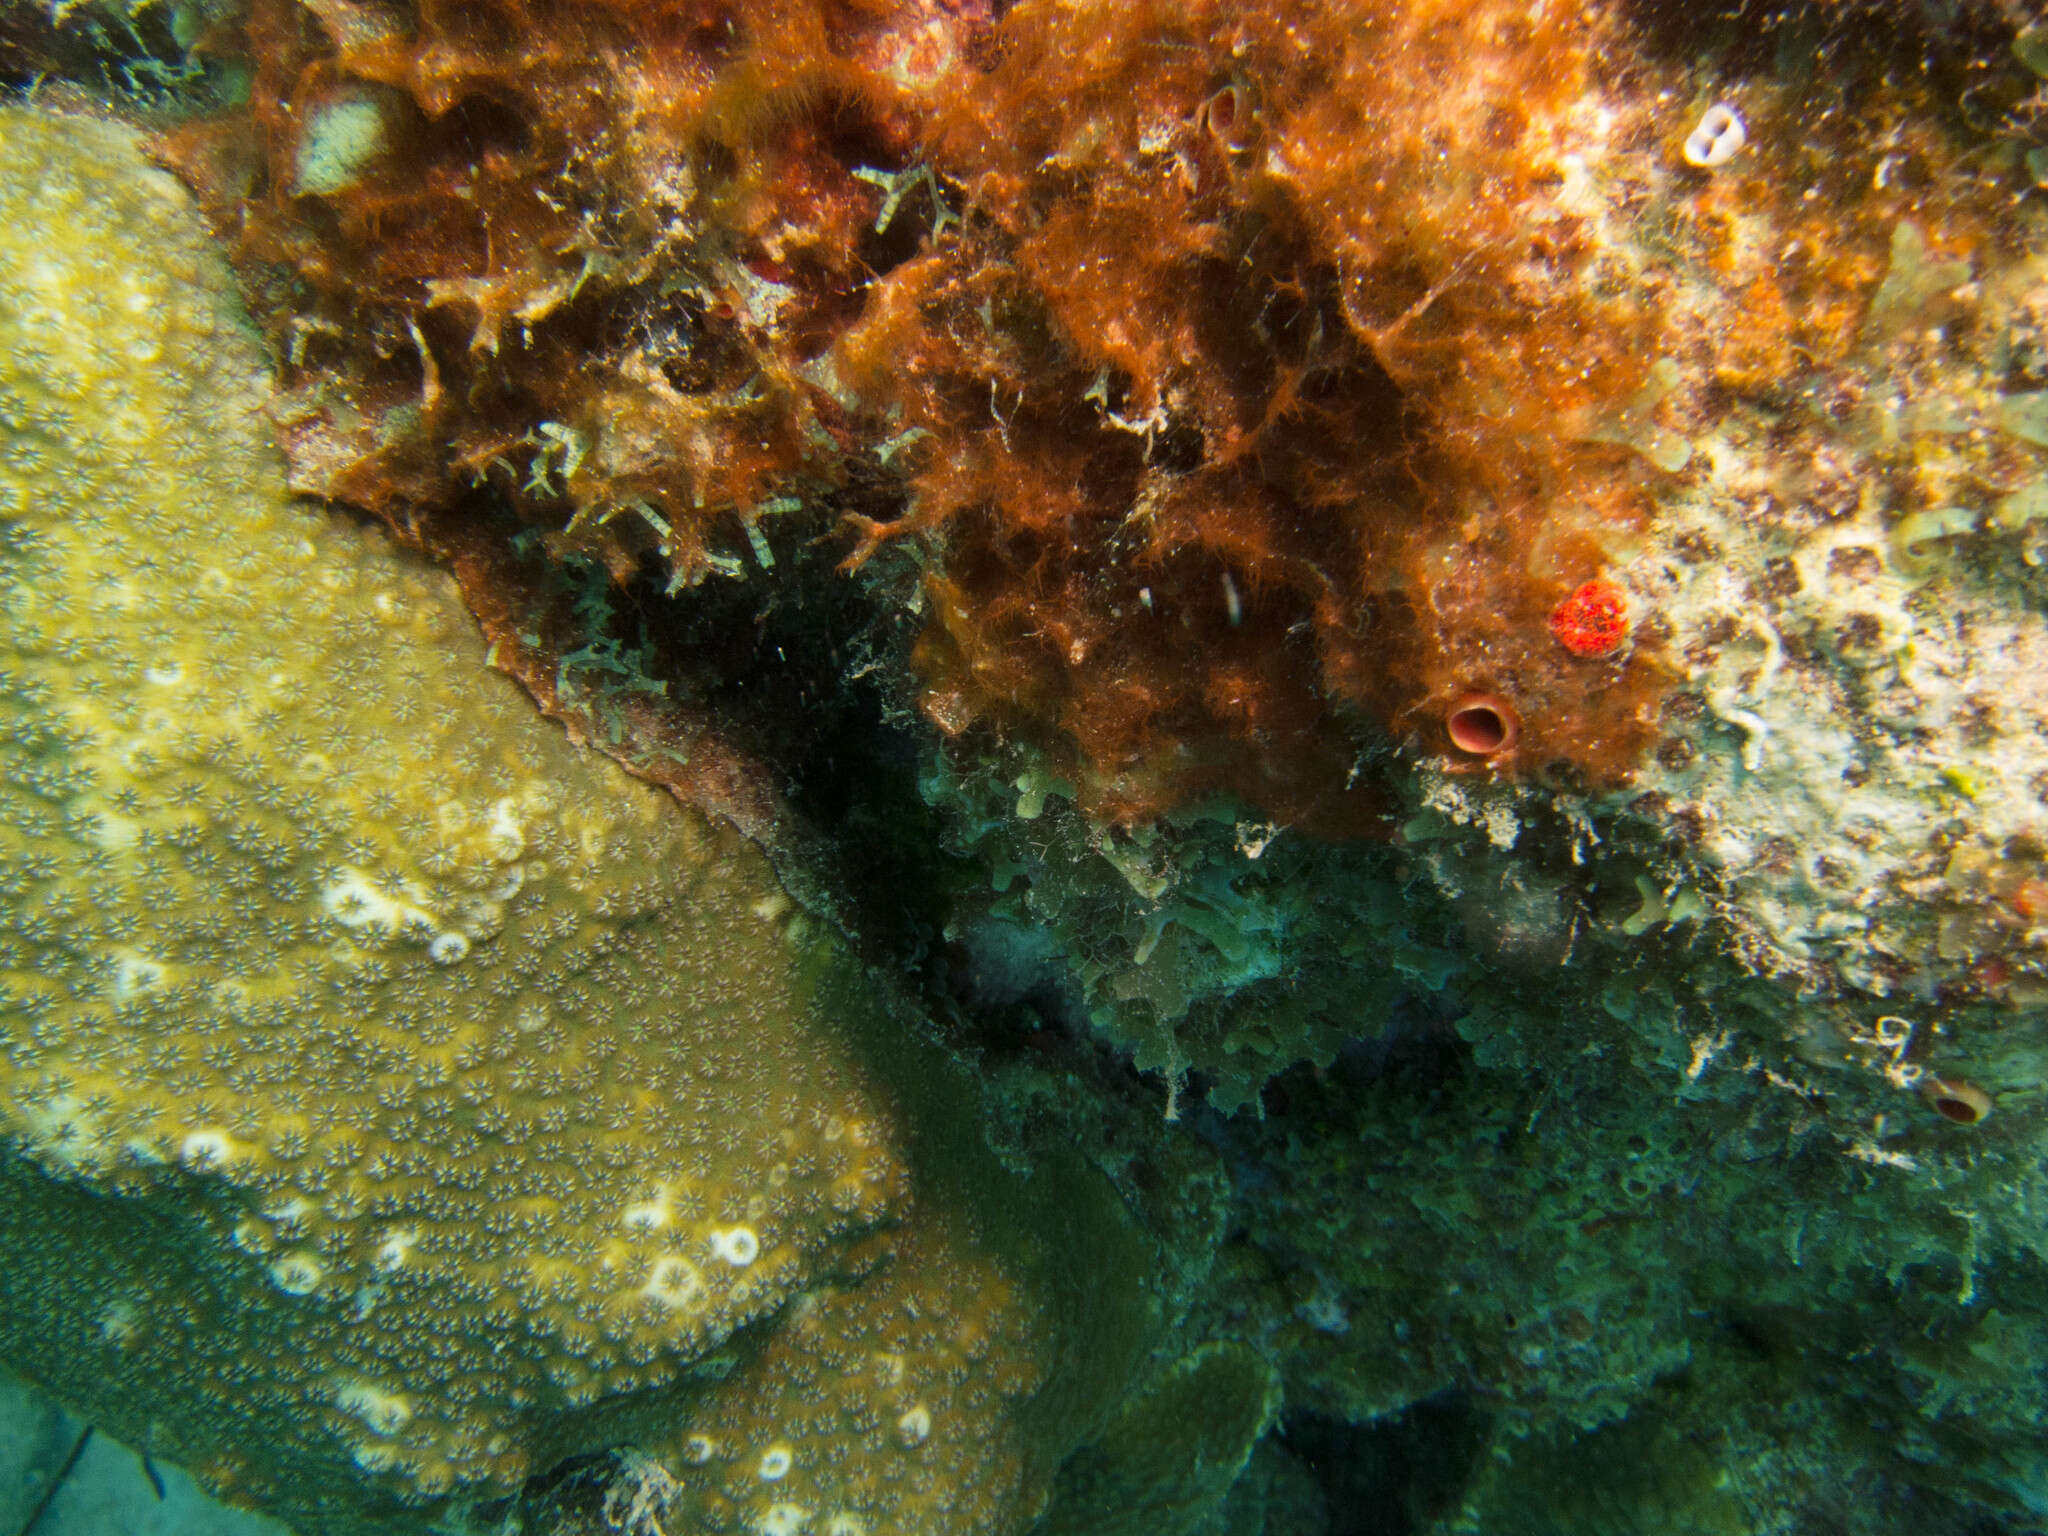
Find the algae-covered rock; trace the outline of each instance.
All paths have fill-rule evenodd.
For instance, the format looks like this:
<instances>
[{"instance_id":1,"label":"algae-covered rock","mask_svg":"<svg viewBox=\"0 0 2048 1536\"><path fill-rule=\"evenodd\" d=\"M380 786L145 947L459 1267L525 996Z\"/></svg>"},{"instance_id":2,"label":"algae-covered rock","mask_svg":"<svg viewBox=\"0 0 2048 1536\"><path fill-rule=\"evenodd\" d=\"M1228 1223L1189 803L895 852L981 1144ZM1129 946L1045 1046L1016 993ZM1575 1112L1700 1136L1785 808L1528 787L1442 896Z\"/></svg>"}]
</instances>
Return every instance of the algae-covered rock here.
<instances>
[{"instance_id":1,"label":"algae-covered rock","mask_svg":"<svg viewBox=\"0 0 2048 1536\"><path fill-rule=\"evenodd\" d=\"M1854 2L1711 20L1676 6L760 5L729 30L575 5L457 34L444 7L403 37L363 8L264 0L207 46L255 71L248 107L157 141L228 231L293 395L280 413L301 478L445 549L528 519L507 561L607 556L566 640L485 590L493 636L566 684L606 673L646 708L747 691L771 651L806 709L871 677L882 716L856 756L774 759L844 845L874 836L930 886L862 889L961 1049L943 1071L744 843L566 749L496 677L437 576L281 501L255 413L267 386L198 237L109 127L8 116L0 260L0 986L0 1251L17 1258L0 1354L220 1485L347 1536L408 1500L521 1494L523 1530L836 1536L1328 1536L1374 1519L1412 1532L1983 1536L2048 1520L2043 1103L2048 1094L2048 311L2035 62L2014 22ZM835 620L787 552L797 522L861 533ZM930 817L856 817L828 804L872 763L900 809L917 760ZM1742 129L1741 153L1707 162L1682 148L1706 121Z\"/></svg>"},{"instance_id":2,"label":"algae-covered rock","mask_svg":"<svg viewBox=\"0 0 2048 1536\"><path fill-rule=\"evenodd\" d=\"M907 1121L859 1043L892 1028L858 967L785 896L755 848L571 745L495 673L445 577L286 499L261 412L266 378L225 276L179 191L115 126L10 108L0 115L0 1126L0 1242L10 1259L0 1353L75 1408L310 1531L342 1531L440 1494L501 1495L563 1457L631 1440L655 1453L709 1530L803 1520L836 1532L1010 1530L1033 1505L1003 1408L1038 1377L1024 1243L955 1194L924 1192L913 1233Z\"/></svg>"}]
</instances>

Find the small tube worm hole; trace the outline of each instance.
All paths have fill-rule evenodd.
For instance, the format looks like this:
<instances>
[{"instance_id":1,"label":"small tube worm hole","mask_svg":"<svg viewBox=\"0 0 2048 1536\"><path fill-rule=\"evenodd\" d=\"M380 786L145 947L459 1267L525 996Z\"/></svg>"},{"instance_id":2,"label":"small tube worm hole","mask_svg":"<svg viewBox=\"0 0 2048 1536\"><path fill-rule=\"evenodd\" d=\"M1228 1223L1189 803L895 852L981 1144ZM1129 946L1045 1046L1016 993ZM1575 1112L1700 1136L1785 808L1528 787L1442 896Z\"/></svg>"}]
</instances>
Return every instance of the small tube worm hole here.
<instances>
[{"instance_id":1,"label":"small tube worm hole","mask_svg":"<svg viewBox=\"0 0 2048 1536\"><path fill-rule=\"evenodd\" d=\"M1460 752L1472 757L1491 757L1512 747L1518 733L1517 719L1511 707L1502 700L1492 695L1475 694L1462 697L1445 716L1445 729L1452 746Z\"/></svg>"},{"instance_id":2,"label":"small tube worm hole","mask_svg":"<svg viewBox=\"0 0 2048 1536\"><path fill-rule=\"evenodd\" d=\"M1921 1092L1936 1112L1952 1122L1963 1125L1975 1125L1989 1117L1993 1107L1991 1096L1982 1089L1966 1081L1935 1078L1928 1078L1921 1084Z\"/></svg>"}]
</instances>

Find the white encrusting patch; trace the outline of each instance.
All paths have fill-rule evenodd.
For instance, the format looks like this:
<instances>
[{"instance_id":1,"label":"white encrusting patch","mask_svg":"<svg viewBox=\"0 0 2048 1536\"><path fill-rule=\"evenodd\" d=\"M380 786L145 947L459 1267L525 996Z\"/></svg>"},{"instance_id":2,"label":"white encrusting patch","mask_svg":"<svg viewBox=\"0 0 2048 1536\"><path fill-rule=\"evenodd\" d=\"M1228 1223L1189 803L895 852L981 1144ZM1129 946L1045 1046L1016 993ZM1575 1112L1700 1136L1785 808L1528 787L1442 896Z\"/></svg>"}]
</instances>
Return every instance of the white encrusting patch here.
<instances>
[{"instance_id":1,"label":"white encrusting patch","mask_svg":"<svg viewBox=\"0 0 2048 1536\"><path fill-rule=\"evenodd\" d=\"M384 104L372 90L360 87L342 92L317 106L307 117L295 158L293 191L304 194L331 195L351 186L389 150L389 133Z\"/></svg>"},{"instance_id":2,"label":"white encrusting patch","mask_svg":"<svg viewBox=\"0 0 2048 1536\"><path fill-rule=\"evenodd\" d=\"M1746 145L1746 130L1739 116L1725 102L1709 106L1685 141L1682 150L1684 161L1693 167L1707 169L1717 168L1731 160Z\"/></svg>"},{"instance_id":3,"label":"white encrusting patch","mask_svg":"<svg viewBox=\"0 0 2048 1536\"><path fill-rule=\"evenodd\" d=\"M486 831L491 856L500 863L509 863L520 858L525 851L526 841L522 827L514 814L515 802L511 797L499 799L494 805Z\"/></svg>"},{"instance_id":4,"label":"white encrusting patch","mask_svg":"<svg viewBox=\"0 0 2048 1536\"><path fill-rule=\"evenodd\" d=\"M224 1131L210 1128L189 1131L179 1142L178 1161L188 1168L196 1170L214 1170L226 1166L235 1156L235 1144Z\"/></svg>"},{"instance_id":5,"label":"white encrusting patch","mask_svg":"<svg viewBox=\"0 0 2048 1536\"><path fill-rule=\"evenodd\" d=\"M897 1431L899 1439L906 1448L913 1448L922 1444L930 1435L932 1424L931 1413L920 1403L904 1412L897 1420Z\"/></svg>"},{"instance_id":6,"label":"white encrusting patch","mask_svg":"<svg viewBox=\"0 0 2048 1536\"><path fill-rule=\"evenodd\" d=\"M360 1420L375 1433L381 1436L396 1435L412 1419L414 1411L408 1399L375 1384L357 1379L345 1382L336 1394L336 1406Z\"/></svg>"},{"instance_id":7,"label":"white encrusting patch","mask_svg":"<svg viewBox=\"0 0 2048 1536\"><path fill-rule=\"evenodd\" d=\"M747 1225L713 1231L708 1243L714 1255L733 1267L742 1268L750 1266L758 1258L760 1246L757 1234Z\"/></svg>"},{"instance_id":8,"label":"white encrusting patch","mask_svg":"<svg viewBox=\"0 0 2048 1536\"><path fill-rule=\"evenodd\" d=\"M629 1206L622 1211L620 1221L630 1232L652 1232L668 1226L672 1217L665 1185L651 1199Z\"/></svg>"},{"instance_id":9,"label":"white encrusting patch","mask_svg":"<svg viewBox=\"0 0 2048 1536\"><path fill-rule=\"evenodd\" d=\"M354 930L376 929L395 934L414 928L436 931L440 927L433 914L410 900L388 895L360 870L344 866L321 893L321 902L325 911L344 927Z\"/></svg>"},{"instance_id":10,"label":"white encrusting patch","mask_svg":"<svg viewBox=\"0 0 2048 1536\"><path fill-rule=\"evenodd\" d=\"M267 1267L272 1283L288 1294L296 1296L309 1295L318 1288L325 1275L325 1267L313 1252L298 1250L283 1255Z\"/></svg>"},{"instance_id":11,"label":"white encrusting patch","mask_svg":"<svg viewBox=\"0 0 2048 1536\"><path fill-rule=\"evenodd\" d=\"M120 950L112 953L114 968L113 998L117 1002L127 1002L144 992L160 987L166 975L166 968L161 964L128 950Z\"/></svg>"},{"instance_id":12,"label":"white encrusting patch","mask_svg":"<svg viewBox=\"0 0 2048 1536\"><path fill-rule=\"evenodd\" d=\"M701 1301L705 1291L705 1284L699 1271L685 1259L676 1255L667 1255L656 1261L640 1293L671 1310L685 1309Z\"/></svg>"}]
</instances>

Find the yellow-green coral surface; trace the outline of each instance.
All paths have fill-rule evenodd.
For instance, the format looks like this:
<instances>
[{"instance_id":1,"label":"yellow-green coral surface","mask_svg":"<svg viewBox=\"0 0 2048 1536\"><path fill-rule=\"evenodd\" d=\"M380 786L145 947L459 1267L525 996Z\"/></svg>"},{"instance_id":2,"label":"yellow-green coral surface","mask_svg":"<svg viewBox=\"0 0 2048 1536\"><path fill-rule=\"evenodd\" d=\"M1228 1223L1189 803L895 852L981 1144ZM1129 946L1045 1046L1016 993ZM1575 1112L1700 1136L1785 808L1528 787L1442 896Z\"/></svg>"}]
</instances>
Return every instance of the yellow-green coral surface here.
<instances>
[{"instance_id":1,"label":"yellow-green coral surface","mask_svg":"<svg viewBox=\"0 0 2048 1536\"><path fill-rule=\"evenodd\" d=\"M1019 1455L999 1428L1004 1402L1036 1379L1025 1294L961 1201L911 1190L904 1123L857 1045L882 1011L837 945L789 903L756 849L572 746L493 671L446 578L287 500L261 417L264 365L185 197L111 124L0 109L0 1250L10 1255L0 1353L106 1424L310 1529L351 1530L434 1494L494 1494L573 1452L634 1440L665 1464L696 1529L964 1532L1003 1529L1017 1516Z\"/></svg>"}]
</instances>

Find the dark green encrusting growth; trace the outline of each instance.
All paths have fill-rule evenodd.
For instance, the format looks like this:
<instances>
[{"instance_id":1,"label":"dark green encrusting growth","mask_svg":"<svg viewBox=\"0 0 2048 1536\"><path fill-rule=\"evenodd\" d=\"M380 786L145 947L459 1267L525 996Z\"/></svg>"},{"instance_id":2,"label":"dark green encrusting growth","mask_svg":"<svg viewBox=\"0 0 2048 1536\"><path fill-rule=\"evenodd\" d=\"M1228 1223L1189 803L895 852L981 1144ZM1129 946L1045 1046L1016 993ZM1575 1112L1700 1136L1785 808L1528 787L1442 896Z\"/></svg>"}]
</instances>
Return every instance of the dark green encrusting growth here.
<instances>
[{"instance_id":1,"label":"dark green encrusting growth","mask_svg":"<svg viewBox=\"0 0 2048 1536\"><path fill-rule=\"evenodd\" d=\"M1930 1039L1853 998L1801 998L1716 952L1709 923L1725 895L1706 879L1675 887L1649 877L1664 855L1650 828L1620 826L1592 845L1581 827L1521 800L1512 850L1491 835L1483 797L1432 791L1391 845L1345 852L1276 840L1254 861L1238 850L1230 899L1282 915L1264 926L1287 1011L1253 1006L1260 982L1226 988L1171 1021L1188 1077L1177 1091L1092 1058L1086 992L1058 982L1105 957L1127 968L1147 916L1176 910L1170 886L1148 901L1119 870L1132 844L1092 850L1054 797L1017 819L1015 778L990 776L978 841L1006 890L963 897L958 937L981 952L980 976L1008 1011L1039 1012L1041 1048L1067 1072L1057 1109L1031 1073L1004 1083L1020 1113L1061 1124L1172 1240L1158 1262L1162 1286L1192 1276L1189 1333L1246 1340L1279 1365L1286 1407L1245 1476L1237 1517L1252 1532L1311 1466L1329 1510L1375 1499L1422 1531L1688 1530L1889 1536L1900 1500L1932 1531L1962 1536L1993 1516L2024 1521L2043 1505L2048 1471L2030 1427L2043 1403L2027 1342L2041 1329L2038 1123L2043 1053L2027 1021L1986 1003L1951 1007ZM1248 1081L1203 1025L1237 1006L1250 1018L1348 1020L1329 1036L1296 1035ZM2002 1084L1980 1123L1964 1124L1900 1067L1941 1056L1956 1073ZM1160 872L1220 857L1234 826L1162 831ZM1145 1134L1100 1106L1136 1103L1178 1116ZM1348 950L1317 939L1357 923Z\"/></svg>"},{"instance_id":2,"label":"dark green encrusting growth","mask_svg":"<svg viewBox=\"0 0 2048 1536\"><path fill-rule=\"evenodd\" d=\"M2040 1516L2048 1473L2033 1426L2047 1409L2029 1342L2048 1326L2042 1292L2038 1094L2005 1094L1982 1123L1966 1127L1872 1076L1834 1072L1780 1042L1803 1031L1810 1045L1860 1026L1853 1010L1806 1001L1699 953L1679 934L1603 932L1586 919L1571 967L1518 978L1466 967L1438 999L1417 998L1323 1069L1297 1068L1267 1086L1263 1120L1194 1117L1239 1190L1207 1302L1279 1359L1287 1394L1283 1438L1327 1465L1385 1463L1363 1486L1408 1509L1416 1530L1841 1532L1886 1536L1909 1504L1921 1530L1960 1533ZM1426 1470L1401 1448L1411 1435L1478 1448ZM1336 1007L1346 984L1322 977L1324 1004ZM1328 1426L1346 1426L1345 1451L1327 1449Z\"/></svg>"},{"instance_id":3,"label":"dark green encrusting growth","mask_svg":"<svg viewBox=\"0 0 2048 1536\"><path fill-rule=\"evenodd\" d=\"M929 759L922 786L943 819L948 846L978 878L957 879L945 935L967 955L980 1000L998 1004L1028 996L1085 1027L1167 1085L1177 1114L1184 1091L1229 1112L1253 1108L1266 1081L1300 1062L1330 1063L1346 1039L1377 1027L1405 995L1439 991L1458 963L1429 908L1404 901L1396 854L1381 844L1332 845L1222 804L1131 831L1095 825L1074 809L1069 789L1027 755L992 761L968 776ZM1321 979L1348 976L1349 989L1332 995Z\"/></svg>"}]
</instances>

